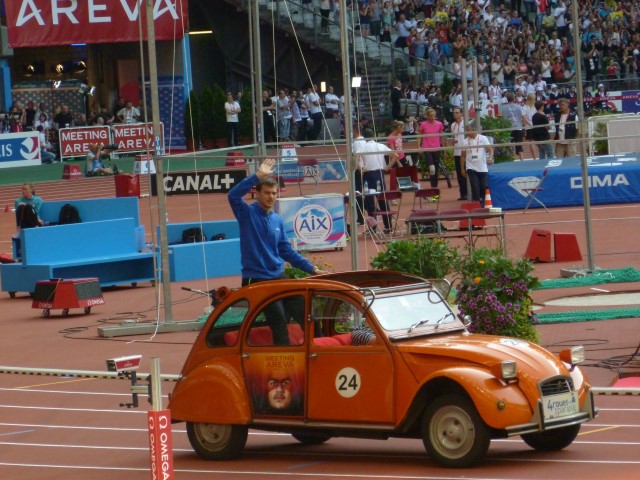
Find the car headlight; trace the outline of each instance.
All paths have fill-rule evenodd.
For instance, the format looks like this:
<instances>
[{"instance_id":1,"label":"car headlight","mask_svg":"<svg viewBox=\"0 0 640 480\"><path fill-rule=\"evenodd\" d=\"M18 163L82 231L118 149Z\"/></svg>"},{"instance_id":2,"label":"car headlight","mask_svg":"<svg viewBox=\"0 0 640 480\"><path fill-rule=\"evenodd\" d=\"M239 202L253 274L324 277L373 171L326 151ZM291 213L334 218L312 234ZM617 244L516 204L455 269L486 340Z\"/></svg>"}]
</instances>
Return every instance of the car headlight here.
<instances>
[{"instance_id":1,"label":"car headlight","mask_svg":"<svg viewBox=\"0 0 640 480\"><path fill-rule=\"evenodd\" d=\"M571 348L563 350L559 353L559 358L564 362L573 366L578 364L584 362L585 358L585 351L583 346L575 346Z\"/></svg>"},{"instance_id":2,"label":"car headlight","mask_svg":"<svg viewBox=\"0 0 640 480\"><path fill-rule=\"evenodd\" d=\"M515 361L503 361L493 366L492 371L493 375L504 380L509 380L514 379L517 375L517 365Z\"/></svg>"}]
</instances>

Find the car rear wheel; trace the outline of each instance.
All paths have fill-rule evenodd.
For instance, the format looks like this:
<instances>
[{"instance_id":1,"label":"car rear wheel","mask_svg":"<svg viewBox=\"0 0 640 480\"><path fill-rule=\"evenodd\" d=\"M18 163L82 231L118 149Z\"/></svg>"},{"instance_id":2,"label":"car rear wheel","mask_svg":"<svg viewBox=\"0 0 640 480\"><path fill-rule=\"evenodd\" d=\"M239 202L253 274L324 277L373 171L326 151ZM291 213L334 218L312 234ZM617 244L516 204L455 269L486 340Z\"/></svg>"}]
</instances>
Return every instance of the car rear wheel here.
<instances>
[{"instance_id":1,"label":"car rear wheel","mask_svg":"<svg viewBox=\"0 0 640 480\"><path fill-rule=\"evenodd\" d=\"M221 424L199 423L187 422L187 431L189 440L195 452L201 457L208 460L226 460L238 457L242 451L247 441L248 429L246 426Z\"/></svg>"},{"instance_id":2,"label":"car rear wheel","mask_svg":"<svg viewBox=\"0 0 640 480\"><path fill-rule=\"evenodd\" d=\"M479 415L472 401L463 395L455 394L447 394L433 401L427 408L423 417L422 432L423 442L428 453L438 464L448 467L455 467L460 468L472 466L484 458L491 440L490 431Z\"/></svg>"},{"instance_id":3,"label":"car rear wheel","mask_svg":"<svg viewBox=\"0 0 640 480\"><path fill-rule=\"evenodd\" d=\"M555 429L539 432L521 435L521 438L531 447L539 451L559 451L570 445L576 438L580 430L581 425L577 424Z\"/></svg>"},{"instance_id":4,"label":"car rear wheel","mask_svg":"<svg viewBox=\"0 0 640 480\"><path fill-rule=\"evenodd\" d=\"M324 443L332 437L328 435L316 434L292 434L292 437L301 443L305 445L318 445Z\"/></svg>"}]
</instances>

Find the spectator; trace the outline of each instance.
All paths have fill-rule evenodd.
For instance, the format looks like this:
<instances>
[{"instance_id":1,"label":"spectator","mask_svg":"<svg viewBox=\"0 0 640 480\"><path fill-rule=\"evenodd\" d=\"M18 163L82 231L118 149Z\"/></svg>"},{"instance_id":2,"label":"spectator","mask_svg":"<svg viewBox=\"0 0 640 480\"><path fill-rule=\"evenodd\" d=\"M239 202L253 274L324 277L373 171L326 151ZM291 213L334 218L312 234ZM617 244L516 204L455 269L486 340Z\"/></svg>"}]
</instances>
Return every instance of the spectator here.
<instances>
[{"instance_id":1,"label":"spectator","mask_svg":"<svg viewBox=\"0 0 640 480\"><path fill-rule=\"evenodd\" d=\"M133 106L133 102L130 100L126 100L125 107L118 111L116 116L121 123L130 124L138 122L141 115L140 111L137 107Z\"/></svg>"},{"instance_id":2,"label":"spectator","mask_svg":"<svg viewBox=\"0 0 640 480\"><path fill-rule=\"evenodd\" d=\"M403 97L401 89L401 81L396 79L393 83L390 95L391 113L393 120L403 120L404 116L401 112L401 104L400 102Z\"/></svg>"},{"instance_id":3,"label":"spectator","mask_svg":"<svg viewBox=\"0 0 640 480\"><path fill-rule=\"evenodd\" d=\"M87 176L95 176L112 175L118 172L113 169L106 167L102 161L102 145L97 143L89 145L89 151L86 156L86 172Z\"/></svg>"},{"instance_id":4,"label":"spectator","mask_svg":"<svg viewBox=\"0 0 640 480\"><path fill-rule=\"evenodd\" d=\"M523 121L524 114L522 110L522 107L515 102L515 95L512 93L507 93L507 104L502 106L502 113L503 117L510 122L512 128L511 133L511 139L514 144L515 142L515 152L521 162L524 160L522 143L523 139Z\"/></svg>"},{"instance_id":5,"label":"spectator","mask_svg":"<svg viewBox=\"0 0 640 480\"><path fill-rule=\"evenodd\" d=\"M567 157L575 156L575 147L573 141L577 136L577 115L570 111L569 100L565 98L561 98L559 101L559 112L555 115L556 131L555 140L559 141L556 145L556 157L560 158Z\"/></svg>"},{"instance_id":6,"label":"spectator","mask_svg":"<svg viewBox=\"0 0 640 480\"><path fill-rule=\"evenodd\" d=\"M238 115L241 111L240 104L234 99L231 91L226 92L226 101L224 105L228 135L228 145L232 147L240 145L239 138L239 120ZM288 135L288 129L287 131L287 137Z\"/></svg>"},{"instance_id":7,"label":"spectator","mask_svg":"<svg viewBox=\"0 0 640 480\"><path fill-rule=\"evenodd\" d=\"M40 140L40 144L41 162L44 164L53 164L56 160L56 155L53 151L53 148L50 142L49 142L45 133L45 130L41 124L36 128L39 133Z\"/></svg>"},{"instance_id":8,"label":"spectator","mask_svg":"<svg viewBox=\"0 0 640 480\"><path fill-rule=\"evenodd\" d=\"M553 157L553 147L550 142L550 128L549 121L544 111L544 102L540 101L535 102L536 113L533 115L532 120L533 128L529 130L529 136L537 145L540 160L549 159Z\"/></svg>"},{"instance_id":9,"label":"spectator","mask_svg":"<svg viewBox=\"0 0 640 480\"><path fill-rule=\"evenodd\" d=\"M323 112L322 114L321 100L317 92L317 85L312 85L308 87L308 92L306 97L306 101L310 117L313 123L312 128L308 135L308 140L317 140L320 136L322 130Z\"/></svg>"},{"instance_id":10,"label":"spectator","mask_svg":"<svg viewBox=\"0 0 640 480\"><path fill-rule=\"evenodd\" d=\"M34 101L28 101L27 106L22 113L21 122L24 130L35 130L35 121L37 112L34 105Z\"/></svg>"},{"instance_id":11,"label":"spectator","mask_svg":"<svg viewBox=\"0 0 640 480\"><path fill-rule=\"evenodd\" d=\"M327 88L327 92L324 98L325 108L327 113L327 117L334 118L339 117L339 106L340 100L338 96L334 92L333 86L329 85Z\"/></svg>"},{"instance_id":12,"label":"spectator","mask_svg":"<svg viewBox=\"0 0 640 480\"><path fill-rule=\"evenodd\" d=\"M398 159L398 155L385 145L381 143L376 142L374 138L374 133L372 129L366 128L362 132L366 142L359 153L357 160L359 167L363 173L363 190L374 189L381 194L376 196L380 212L389 210L383 194L386 190L384 173L394 166ZM376 218L376 209L374 196L365 194L364 207L367 212L368 216ZM392 219L388 216L384 216L383 219L385 233L391 232ZM390 160L388 166L385 161L385 155L389 156Z\"/></svg>"},{"instance_id":13,"label":"spectator","mask_svg":"<svg viewBox=\"0 0 640 480\"><path fill-rule=\"evenodd\" d=\"M33 184L27 182L22 184L22 196L15 200L14 205L16 216L17 233L22 228L30 228L44 225L45 223L39 216L43 201L41 198L35 195L35 189Z\"/></svg>"},{"instance_id":14,"label":"spectator","mask_svg":"<svg viewBox=\"0 0 640 480\"><path fill-rule=\"evenodd\" d=\"M54 124L58 130L62 128L68 128L74 126L75 124L73 115L71 113L68 105L63 104L60 111L54 118Z\"/></svg>"},{"instance_id":15,"label":"spectator","mask_svg":"<svg viewBox=\"0 0 640 480\"><path fill-rule=\"evenodd\" d=\"M426 109L426 120L420 124L418 138L418 148L425 149L429 149L424 152L426 165L429 173L431 187L435 188L438 186L439 168L440 158L441 136L444 130L444 126L442 122L436 119L436 111L432 108Z\"/></svg>"},{"instance_id":16,"label":"spectator","mask_svg":"<svg viewBox=\"0 0 640 480\"><path fill-rule=\"evenodd\" d=\"M528 143L532 154L532 158L535 159L537 155L536 149L536 145L531 141L534 140L530 137L529 132L533 124L532 119L537 110L535 106L536 98L535 94L530 93L526 97L526 99L522 107L523 114L523 118L524 136Z\"/></svg>"},{"instance_id":17,"label":"spectator","mask_svg":"<svg viewBox=\"0 0 640 480\"><path fill-rule=\"evenodd\" d=\"M269 143L275 141L276 136L275 125L275 119L274 119L276 107L270 97L267 89L262 92L262 101L263 123L263 134L264 142Z\"/></svg>"},{"instance_id":18,"label":"spectator","mask_svg":"<svg viewBox=\"0 0 640 480\"><path fill-rule=\"evenodd\" d=\"M124 97L123 96L119 96L114 104L113 110L112 110L114 117L117 117L119 112L124 108L126 107L126 102Z\"/></svg>"},{"instance_id":19,"label":"spectator","mask_svg":"<svg viewBox=\"0 0 640 480\"><path fill-rule=\"evenodd\" d=\"M472 122L464 126L467 136L463 143L464 149L462 155L462 167L463 176L468 177L471 190L471 197L472 201L480 202L480 206L484 206L484 194L488 187L488 164L493 164L493 149L487 137L477 133L476 127Z\"/></svg>"}]
</instances>

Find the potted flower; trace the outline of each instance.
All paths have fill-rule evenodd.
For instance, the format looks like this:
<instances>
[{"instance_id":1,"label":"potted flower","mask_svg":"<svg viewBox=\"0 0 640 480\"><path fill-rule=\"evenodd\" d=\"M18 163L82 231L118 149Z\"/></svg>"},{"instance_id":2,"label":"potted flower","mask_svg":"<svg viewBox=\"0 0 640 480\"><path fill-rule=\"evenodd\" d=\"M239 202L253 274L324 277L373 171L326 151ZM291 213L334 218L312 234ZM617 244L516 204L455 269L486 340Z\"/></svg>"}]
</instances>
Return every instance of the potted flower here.
<instances>
[{"instance_id":1,"label":"potted flower","mask_svg":"<svg viewBox=\"0 0 640 480\"><path fill-rule=\"evenodd\" d=\"M473 321L469 327L472 332L516 337L536 343L540 339L534 325L535 318L532 312L533 301L530 295L531 289L539 285L538 279L532 275L534 265L527 259L510 260L500 249L477 248L459 262L457 269L462 278L457 285L456 301L461 315L470 315Z\"/></svg>"}]
</instances>

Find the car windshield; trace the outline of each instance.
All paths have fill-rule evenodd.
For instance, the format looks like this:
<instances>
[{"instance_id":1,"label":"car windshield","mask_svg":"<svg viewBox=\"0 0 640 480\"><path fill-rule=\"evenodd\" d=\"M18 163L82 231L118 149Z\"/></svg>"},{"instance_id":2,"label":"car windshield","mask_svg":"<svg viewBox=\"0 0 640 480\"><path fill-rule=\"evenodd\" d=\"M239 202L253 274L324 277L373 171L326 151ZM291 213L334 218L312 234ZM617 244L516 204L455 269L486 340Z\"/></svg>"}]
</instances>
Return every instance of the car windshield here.
<instances>
[{"instance_id":1,"label":"car windshield","mask_svg":"<svg viewBox=\"0 0 640 480\"><path fill-rule=\"evenodd\" d=\"M382 327L388 331L394 331L406 329L406 334L428 327L434 333L447 324L455 324L455 327L461 327L462 325L447 303L436 290L420 290L416 291L395 292L391 294L377 294L370 307ZM424 334L424 330L419 333Z\"/></svg>"}]
</instances>

